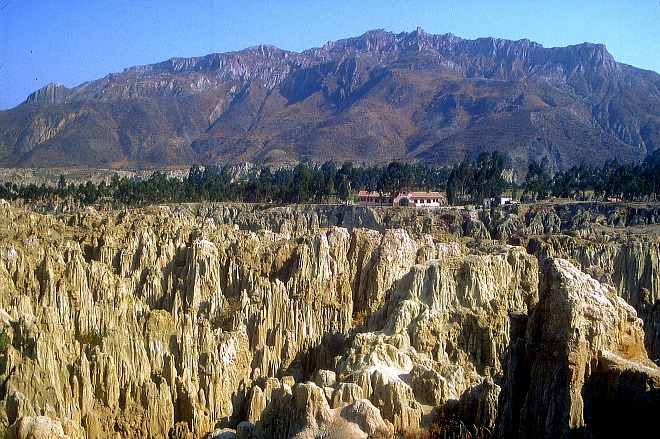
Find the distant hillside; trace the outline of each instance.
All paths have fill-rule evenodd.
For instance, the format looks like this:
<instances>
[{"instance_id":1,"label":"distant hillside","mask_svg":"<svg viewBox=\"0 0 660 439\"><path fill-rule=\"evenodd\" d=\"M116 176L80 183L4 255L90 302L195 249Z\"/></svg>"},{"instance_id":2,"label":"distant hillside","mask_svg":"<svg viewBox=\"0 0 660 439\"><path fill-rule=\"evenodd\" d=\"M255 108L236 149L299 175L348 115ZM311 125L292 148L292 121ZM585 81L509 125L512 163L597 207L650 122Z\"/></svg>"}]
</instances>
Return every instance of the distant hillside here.
<instances>
[{"instance_id":1,"label":"distant hillside","mask_svg":"<svg viewBox=\"0 0 660 439\"><path fill-rule=\"evenodd\" d=\"M31 94L25 102L12 110L0 111L0 166L13 167L89 166L130 168L194 163L207 164L248 162L263 163L322 162L330 159L363 163L385 163L395 159L448 165L496 149L508 156L508 165L523 175L529 162L547 156L555 169L564 170L583 161L600 166L605 160L638 161L660 146L660 74L617 63L602 45L586 43L562 48L546 48L528 40L512 41L490 38L467 40L451 35L431 35L419 29L398 34L377 30L295 54L272 46L251 47L241 51L193 58L174 58L157 64L134 67L70 89L53 83Z\"/></svg>"}]
</instances>

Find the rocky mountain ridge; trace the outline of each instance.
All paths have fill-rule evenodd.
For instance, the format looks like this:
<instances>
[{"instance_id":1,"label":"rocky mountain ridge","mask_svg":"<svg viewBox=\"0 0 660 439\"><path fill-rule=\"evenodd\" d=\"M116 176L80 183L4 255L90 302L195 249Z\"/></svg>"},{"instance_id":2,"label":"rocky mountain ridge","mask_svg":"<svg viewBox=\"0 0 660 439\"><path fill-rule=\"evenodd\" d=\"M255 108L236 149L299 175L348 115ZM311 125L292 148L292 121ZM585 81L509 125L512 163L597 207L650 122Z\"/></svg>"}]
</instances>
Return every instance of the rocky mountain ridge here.
<instances>
[{"instance_id":1,"label":"rocky mountain ridge","mask_svg":"<svg viewBox=\"0 0 660 439\"><path fill-rule=\"evenodd\" d=\"M659 357L657 206L539 206L523 211L444 210L378 209L344 206L172 205L111 212L86 211L60 215L43 215L3 202L0 206L0 392L6 437L24 438L47 431L70 437L296 437L389 437L432 427L433 421L452 420L476 434L494 437L598 437L643 434L660 404L660 368L651 360ZM602 215L602 221L578 222Z\"/></svg>"},{"instance_id":2,"label":"rocky mountain ridge","mask_svg":"<svg viewBox=\"0 0 660 439\"><path fill-rule=\"evenodd\" d=\"M157 64L132 67L71 89L53 83L33 93L23 105L0 113L0 164L4 166L48 166L67 164L108 167L167 164L260 162L271 163L330 160L385 163L395 159L451 164L486 150L498 149L509 157L508 166L523 174L529 161L547 156L554 169L565 169L584 160L595 165L610 157L625 161L641 160L660 145L660 75L616 62L603 46L589 43L561 48L545 48L528 40L512 41L490 38L467 40L451 35L431 35L419 29L399 34L378 30L297 53L265 45L234 52L191 58L174 58Z\"/></svg>"}]
</instances>

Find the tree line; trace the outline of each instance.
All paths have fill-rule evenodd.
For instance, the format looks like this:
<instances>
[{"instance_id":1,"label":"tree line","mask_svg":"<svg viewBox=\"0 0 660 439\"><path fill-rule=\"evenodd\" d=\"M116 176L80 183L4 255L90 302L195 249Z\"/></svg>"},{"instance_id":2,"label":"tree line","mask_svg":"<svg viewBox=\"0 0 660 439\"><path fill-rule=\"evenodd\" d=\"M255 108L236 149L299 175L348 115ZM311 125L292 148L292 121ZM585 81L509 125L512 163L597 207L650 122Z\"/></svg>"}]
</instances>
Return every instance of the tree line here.
<instances>
[{"instance_id":1,"label":"tree line","mask_svg":"<svg viewBox=\"0 0 660 439\"><path fill-rule=\"evenodd\" d=\"M140 206L159 203L206 202L300 203L328 203L348 201L361 189L388 193L405 188L444 190L449 172L448 168L417 164L393 162L385 166L359 166L349 162L338 164L332 160L319 165L300 163L295 166L274 168L264 166L246 176L238 177L235 168L231 166L191 166L185 178L171 177L161 171L154 171L150 177L143 179L123 177L114 174L109 181L70 183L62 175L56 185L21 184L6 182L0 184L0 198L11 200L21 200L26 203L54 203L66 201L76 205L88 205L99 204L105 207Z\"/></svg>"},{"instance_id":2,"label":"tree line","mask_svg":"<svg viewBox=\"0 0 660 439\"><path fill-rule=\"evenodd\" d=\"M486 198L498 199L507 187L503 174L505 162L505 157L497 151L481 153L475 161L471 162L466 158L461 162L453 166L447 180L446 194L449 205L472 203L481 205Z\"/></svg>"},{"instance_id":3,"label":"tree line","mask_svg":"<svg viewBox=\"0 0 660 439\"><path fill-rule=\"evenodd\" d=\"M454 205L470 203L481 204L485 198L498 199L508 189L516 199L519 193L526 200L540 200L550 196L587 199L614 198L624 200L655 199L660 191L660 151L655 151L641 163L635 164L610 161L599 167L583 164L552 174L547 158L530 163L524 184L517 185L507 182L503 176L506 158L497 151L481 153L474 162L466 159L452 166L437 167L421 163L404 163L395 161L383 166L366 166L345 162L340 164L330 160L320 165L301 163L294 166L274 168L267 166L256 168L244 176L239 176L232 166L191 166L185 178L171 177L160 171L155 171L147 179L120 177L115 173L109 181L77 183L68 183L62 174L56 185L17 184L10 182L0 183L0 198L28 203L48 203L67 202L74 205L99 205L106 207L141 206L158 203L209 202L292 203L336 203L353 199L357 191L362 189L386 195L402 189L446 191L448 203Z\"/></svg>"},{"instance_id":4,"label":"tree line","mask_svg":"<svg viewBox=\"0 0 660 439\"><path fill-rule=\"evenodd\" d=\"M621 163L616 160L606 161L601 167L593 166L583 163L570 169L552 174L549 168L549 161L545 157L539 162L530 163L523 188L525 195L534 200L541 200L551 195L556 197L580 199L612 199L624 201L657 200L660 189L660 150L656 150L649 155L640 163Z\"/></svg>"}]
</instances>

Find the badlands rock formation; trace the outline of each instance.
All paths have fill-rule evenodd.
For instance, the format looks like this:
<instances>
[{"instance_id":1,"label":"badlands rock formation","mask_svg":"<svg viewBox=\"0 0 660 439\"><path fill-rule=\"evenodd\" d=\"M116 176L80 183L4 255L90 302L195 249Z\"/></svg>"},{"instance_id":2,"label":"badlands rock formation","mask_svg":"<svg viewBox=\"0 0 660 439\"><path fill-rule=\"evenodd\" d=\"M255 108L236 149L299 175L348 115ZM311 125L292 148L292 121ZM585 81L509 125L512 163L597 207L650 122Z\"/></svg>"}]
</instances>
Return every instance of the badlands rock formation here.
<instances>
[{"instance_id":1,"label":"badlands rock formation","mask_svg":"<svg viewBox=\"0 0 660 439\"><path fill-rule=\"evenodd\" d=\"M430 429L437 434L475 434L497 437L602 437L610 433L642 432L660 407L660 370L647 356L657 345L657 241L648 239L626 242L611 238L609 254L589 240L558 234L566 223L558 210L488 217L487 212L443 211L420 213L412 209L371 210L350 206L273 207L232 205L156 206L140 210L44 215L4 203L0 207L0 419L8 437L147 438L239 437L243 438L388 437Z\"/></svg>"}]
</instances>

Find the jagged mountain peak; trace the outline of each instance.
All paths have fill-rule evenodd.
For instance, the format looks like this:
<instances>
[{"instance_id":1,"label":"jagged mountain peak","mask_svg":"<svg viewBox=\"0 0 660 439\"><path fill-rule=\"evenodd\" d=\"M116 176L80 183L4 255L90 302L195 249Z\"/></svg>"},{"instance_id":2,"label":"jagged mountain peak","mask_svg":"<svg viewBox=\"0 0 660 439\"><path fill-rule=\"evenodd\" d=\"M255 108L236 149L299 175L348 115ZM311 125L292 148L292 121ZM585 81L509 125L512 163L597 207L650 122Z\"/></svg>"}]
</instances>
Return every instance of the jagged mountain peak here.
<instances>
[{"instance_id":1,"label":"jagged mountain peak","mask_svg":"<svg viewBox=\"0 0 660 439\"><path fill-rule=\"evenodd\" d=\"M61 102L65 100L70 90L62 84L56 83L50 83L45 86L34 92L27 97L27 102L36 102L40 101L55 102Z\"/></svg>"},{"instance_id":2,"label":"jagged mountain peak","mask_svg":"<svg viewBox=\"0 0 660 439\"><path fill-rule=\"evenodd\" d=\"M527 39L513 40L491 37L484 37L471 40L459 37L451 33L441 34L429 34L420 27L410 32L394 33L384 29L371 30L359 36L326 43L323 47L306 50L302 53L318 59L325 59L333 55L349 56L360 53L375 56L388 55L401 56L413 52L427 52L442 58L452 59L459 57L471 58L467 62L473 64L474 57L482 56L490 58L491 64L499 62L508 58L515 57L535 63L541 62L565 65L571 68L578 64L604 64L615 68L618 64L603 44L584 43L562 48L545 48L540 44ZM488 72L483 72L482 76L488 76ZM475 70L471 69L473 75L477 75Z\"/></svg>"},{"instance_id":3,"label":"jagged mountain peak","mask_svg":"<svg viewBox=\"0 0 660 439\"><path fill-rule=\"evenodd\" d=\"M249 58L254 62L275 61L284 61L297 53L284 50L272 45L260 45L249 47L239 51L220 53L214 53L203 56L193 57L174 57L167 60L154 64L129 67L121 73L128 74L140 74L144 75L165 73L176 74L202 71L211 72L220 70L226 65L238 60Z\"/></svg>"},{"instance_id":4,"label":"jagged mountain peak","mask_svg":"<svg viewBox=\"0 0 660 439\"><path fill-rule=\"evenodd\" d=\"M506 154L509 166L524 175L528 162L547 156L554 169L564 169L585 160L596 165L611 157L627 161L639 160L660 146L660 75L616 62L604 45L587 43L549 49L526 38L515 41L490 37L469 40L450 34L431 34L418 27L410 32L395 33L379 28L355 37L338 40L299 53L264 44L237 51L187 58L175 57L160 63L131 67L70 89L52 83L32 94L25 104L0 114L0 166L45 166L55 163L72 163L89 166L208 163L326 161L386 162L395 159L450 164L495 148Z\"/></svg>"}]
</instances>

